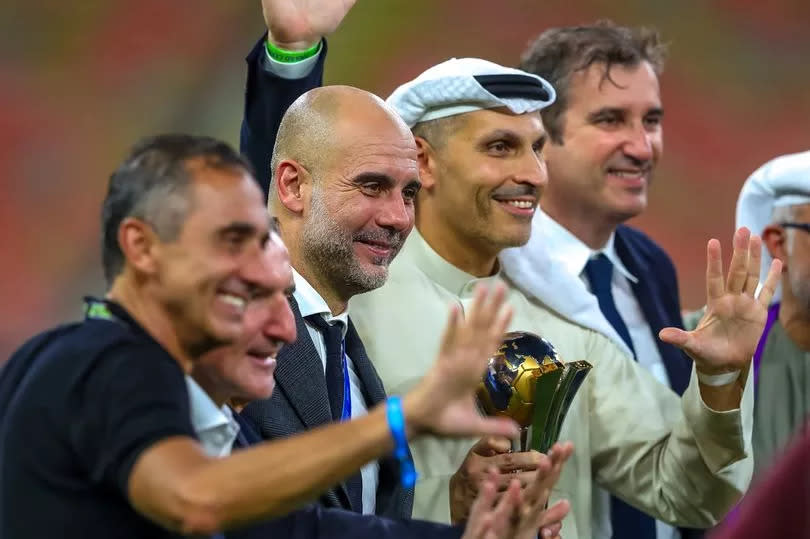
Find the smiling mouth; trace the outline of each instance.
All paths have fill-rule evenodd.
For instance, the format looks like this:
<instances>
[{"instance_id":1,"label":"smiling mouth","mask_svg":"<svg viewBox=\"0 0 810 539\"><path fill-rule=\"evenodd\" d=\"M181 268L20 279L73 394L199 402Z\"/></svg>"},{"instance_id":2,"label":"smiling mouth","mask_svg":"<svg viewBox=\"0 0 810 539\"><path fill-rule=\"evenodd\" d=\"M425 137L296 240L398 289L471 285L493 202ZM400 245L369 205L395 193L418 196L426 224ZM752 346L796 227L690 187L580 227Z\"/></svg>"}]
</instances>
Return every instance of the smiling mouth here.
<instances>
[{"instance_id":1,"label":"smiling mouth","mask_svg":"<svg viewBox=\"0 0 810 539\"><path fill-rule=\"evenodd\" d=\"M502 198L497 196L493 198L503 209L512 214L518 216L528 216L533 215L537 205L537 199L533 198Z\"/></svg>"},{"instance_id":2,"label":"smiling mouth","mask_svg":"<svg viewBox=\"0 0 810 539\"><path fill-rule=\"evenodd\" d=\"M276 364L276 359L275 354L267 356L260 354L256 354L248 352L248 356L256 363L260 364L262 366L275 368Z\"/></svg>"},{"instance_id":3,"label":"smiling mouth","mask_svg":"<svg viewBox=\"0 0 810 539\"><path fill-rule=\"evenodd\" d=\"M218 298L225 303L234 307L241 312L243 312L247 304L247 300L243 297L231 293L225 292L219 292L217 295Z\"/></svg>"},{"instance_id":4,"label":"smiling mouth","mask_svg":"<svg viewBox=\"0 0 810 539\"><path fill-rule=\"evenodd\" d=\"M645 169L637 170L632 170L608 169L607 174L623 179L633 180L642 179L646 178L649 171Z\"/></svg>"}]
</instances>

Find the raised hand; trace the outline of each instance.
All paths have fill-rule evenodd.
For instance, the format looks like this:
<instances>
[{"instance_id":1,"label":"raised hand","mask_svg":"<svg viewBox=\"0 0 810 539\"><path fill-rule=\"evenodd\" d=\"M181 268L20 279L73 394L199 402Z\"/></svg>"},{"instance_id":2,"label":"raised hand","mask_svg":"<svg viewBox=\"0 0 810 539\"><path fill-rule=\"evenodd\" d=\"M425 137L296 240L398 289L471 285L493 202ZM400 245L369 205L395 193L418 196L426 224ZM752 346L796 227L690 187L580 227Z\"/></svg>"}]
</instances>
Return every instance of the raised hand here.
<instances>
[{"instance_id":1,"label":"raised hand","mask_svg":"<svg viewBox=\"0 0 810 539\"><path fill-rule=\"evenodd\" d=\"M411 410L408 422L415 429L445 436L478 436L493 435L511 438L518 435L517 426L510 420L502 418L485 418L479 412L475 402L474 393L481 380L489 359L499 346L512 316L511 308L505 305L505 286L498 285L489 291L482 287L476 289L471 307L466 317L461 315L459 306L452 306L436 362L417 386L405 396L404 404Z\"/></svg>"},{"instance_id":2,"label":"raised hand","mask_svg":"<svg viewBox=\"0 0 810 539\"><path fill-rule=\"evenodd\" d=\"M741 228L736 231L733 241L734 249L727 277L724 281L720 242L715 239L710 240L707 247L707 306L705 314L694 331L685 331L675 328L663 328L658 336L664 341L683 349L695 362L698 370L707 374L715 374L747 369L762 333L767 316L767 309L781 273L781 262L774 259L758 298L755 294L759 281L762 243L758 236L751 236L749 229Z\"/></svg>"},{"instance_id":3,"label":"raised hand","mask_svg":"<svg viewBox=\"0 0 810 539\"><path fill-rule=\"evenodd\" d=\"M566 500L562 500L546 509L551 490L558 480L564 464L573 453L573 443L567 442L554 444L547 454L551 469L547 472L538 471L535 479L524 492L523 505L518 514L518 519L514 533L511 537L515 539L534 539L537 535L537 529L541 538L559 538L563 520L570 510L570 503Z\"/></svg>"},{"instance_id":4,"label":"raised hand","mask_svg":"<svg viewBox=\"0 0 810 539\"><path fill-rule=\"evenodd\" d=\"M357 0L262 0L262 8L264 19L268 29L268 40L279 47L289 50L300 50L305 49L316 43L323 37L334 31L340 24Z\"/></svg>"},{"instance_id":5,"label":"raised hand","mask_svg":"<svg viewBox=\"0 0 810 539\"><path fill-rule=\"evenodd\" d=\"M498 473L491 469L483 479L479 493L471 510L463 539L527 539L559 537L563 520L570 510L569 502L562 500L550 508L546 508L550 491L559 478L563 466L574 450L571 443L555 444L547 456L542 455L534 478L527 488L521 490L520 481L514 478L499 498L497 492Z\"/></svg>"}]
</instances>

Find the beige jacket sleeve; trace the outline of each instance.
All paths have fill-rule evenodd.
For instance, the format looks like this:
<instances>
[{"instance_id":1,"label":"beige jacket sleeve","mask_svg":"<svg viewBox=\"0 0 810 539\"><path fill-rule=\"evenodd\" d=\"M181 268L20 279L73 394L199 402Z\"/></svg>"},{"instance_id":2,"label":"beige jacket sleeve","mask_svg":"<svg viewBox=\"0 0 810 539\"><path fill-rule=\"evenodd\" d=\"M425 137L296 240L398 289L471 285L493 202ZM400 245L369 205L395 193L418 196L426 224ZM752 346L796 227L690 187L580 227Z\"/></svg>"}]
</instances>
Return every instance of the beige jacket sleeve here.
<instances>
[{"instance_id":1,"label":"beige jacket sleeve","mask_svg":"<svg viewBox=\"0 0 810 539\"><path fill-rule=\"evenodd\" d=\"M754 472L751 445L753 413L752 377L748 378L740 409L724 412L716 412L708 408L701 399L694 369L689 387L681 398L614 347L615 354L604 353L607 345L601 335L596 337L600 351L600 369L593 369L595 378L590 386L591 409L590 432L592 465L595 480L614 494L664 521L684 526L705 527L713 525L724 516L746 489Z\"/></svg>"}]
</instances>

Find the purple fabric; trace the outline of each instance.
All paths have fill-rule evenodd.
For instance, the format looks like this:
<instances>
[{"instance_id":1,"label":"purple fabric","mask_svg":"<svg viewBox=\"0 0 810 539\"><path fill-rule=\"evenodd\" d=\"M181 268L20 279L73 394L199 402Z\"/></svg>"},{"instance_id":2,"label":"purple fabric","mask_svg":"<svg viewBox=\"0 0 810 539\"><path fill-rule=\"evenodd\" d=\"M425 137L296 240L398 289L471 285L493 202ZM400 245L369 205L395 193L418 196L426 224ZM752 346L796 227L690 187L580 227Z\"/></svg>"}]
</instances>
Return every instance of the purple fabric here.
<instances>
[{"instance_id":1,"label":"purple fabric","mask_svg":"<svg viewBox=\"0 0 810 539\"><path fill-rule=\"evenodd\" d=\"M755 388L758 380L759 368L768 335L773 325L778 317L780 303L773 303L768 310L768 315L764 329L753 357L753 362L754 380Z\"/></svg>"},{"instance_id":2,"label":"purple fabric","mask_svg":"<svg viewBox=\"0 0 810 539\"><path fill-rule=\"evenodd\" d=\"M778 316L780 304L778 302L771 305L768 309L768 314L764 329L759 341L753 357L753 364L754 386L756 390L761 359L769 333ZM721 525L727 527L738 519L740 514L740 502L728 513Z\"/></svg>"}]
</instances>

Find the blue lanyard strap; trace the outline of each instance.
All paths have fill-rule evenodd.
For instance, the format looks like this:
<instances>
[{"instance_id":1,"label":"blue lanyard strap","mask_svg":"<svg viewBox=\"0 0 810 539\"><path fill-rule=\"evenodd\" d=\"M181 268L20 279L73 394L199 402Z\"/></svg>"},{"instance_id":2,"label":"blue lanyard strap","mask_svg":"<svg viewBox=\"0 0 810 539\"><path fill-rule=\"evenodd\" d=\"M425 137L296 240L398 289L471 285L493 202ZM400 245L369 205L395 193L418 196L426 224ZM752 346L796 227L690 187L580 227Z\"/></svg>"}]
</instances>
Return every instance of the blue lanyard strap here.
<instances>
[{"instance_id":1,"label":"blue lanyard strap","mask_svg":"<svg viewBox=\"0 0 810 539\"><path fill-rule=\"evenodd\" d=\"M408 446L405 430L405 420L400 397L396 396L392 396L387 399L386 413L390 431L395 444L394 453L395 458L399 461L400 467L400 480L403 487L412 489L418 477Z\"/></svg>"},{"instance_id":2,"label":"blue lanyard strap","mask_svg":"<svg viewBox=\"0 0 810 539\"><path fill-rule=\"evenodd\" d=\"M341 421L346 421L352 419L351 388L348 366L348 360L345 348L345 339L341 341L341 356L343 375L343 401L341 417Z\"/></svg>"}]
</instances>

